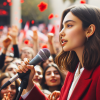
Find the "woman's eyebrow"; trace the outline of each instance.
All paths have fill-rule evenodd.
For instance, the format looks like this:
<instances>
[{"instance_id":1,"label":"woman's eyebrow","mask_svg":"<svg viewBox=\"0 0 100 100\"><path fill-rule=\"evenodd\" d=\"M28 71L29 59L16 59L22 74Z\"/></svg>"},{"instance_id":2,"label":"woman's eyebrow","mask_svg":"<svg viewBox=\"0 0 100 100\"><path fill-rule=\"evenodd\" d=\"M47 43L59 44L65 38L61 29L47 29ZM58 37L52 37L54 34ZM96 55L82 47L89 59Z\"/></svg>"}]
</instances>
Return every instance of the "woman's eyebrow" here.
<instances>
[{"instance_id":1,"label":"woman's eyebrow","mask_svg":"<svg viewBox=\"0 0 100 100\"><path fill-rule=\"evenodd\" d=\"M72 20L68 20L62 23L63 25L69 22L76 22Z\"/></svg>"}]
</instances>

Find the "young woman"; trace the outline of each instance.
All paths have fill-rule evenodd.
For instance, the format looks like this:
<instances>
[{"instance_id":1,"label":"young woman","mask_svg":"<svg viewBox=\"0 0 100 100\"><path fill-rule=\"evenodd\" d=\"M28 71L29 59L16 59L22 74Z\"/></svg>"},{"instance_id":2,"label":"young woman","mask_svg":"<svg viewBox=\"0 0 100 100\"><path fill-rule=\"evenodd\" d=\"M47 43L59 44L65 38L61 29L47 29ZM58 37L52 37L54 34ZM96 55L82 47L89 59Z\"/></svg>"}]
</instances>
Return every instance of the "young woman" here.
<instances>
[{"instance_id":1,"label":"young woman","mask_svg":"<svg viewBox=\"0 0 100 100\"><path fill-rule=\"evenodd\" d=\"M18 92L18 87L20 84L20 83L17 79L16 81L12 83L5 88L0 91L0 100L11 100L15 100L16 97ZM12 74L5 72L7 73L4 73L0 74L0 89L2 86L3 85L12 77ZM6 99L6 98L7 98L8 99Z\"/></svg>"},{"instance_id":2,"label":"young woman","mask_svg":"<svg viewBox=\"0 0 100 100\"><path fill-rule=\"evenodd\" d=\"M77 6L74 6L67 9L63 12L61 23L61 27L59 37L60 43L62 47L62 49L61 53L57 56L56 61L56 62L61 69L64 68L68 70L69 71L67 75L63 86L61 90L60 97L59 96L58 100L100 100L100 10L99 8L88 5L81 5ZM23 99L28 100L33 100L30 98L37 98L37 100L48 100L39 90L34 84L34 88L30 87L29 86L30 82L31 83L30 80L27 88L27 93L30 89L30 91L29 95L25 98ZM34 67L31 65L21 65L21 68L23 68L16 71L20 72L18 71L24 71L26 67L31 69ZM27 61L23 62L27 64ZM31 78L31 74L30 72L30 76Z\"/></svg>"},{"instance_id":3,"label":"young woman","mask_svg":"<svg viewBox=\"0 0 100 100\"><path fill-rule=\"evenodd\" d=\"M51 63L53 64L50 64L44 69L42 82L41 81L42 91L45 95L46 93L46 97L47 96L52 92L56 90L60 91L63 84L64 78L63 80L63 76L57 65L55 63Z\"/></svg>"}]
</instances>

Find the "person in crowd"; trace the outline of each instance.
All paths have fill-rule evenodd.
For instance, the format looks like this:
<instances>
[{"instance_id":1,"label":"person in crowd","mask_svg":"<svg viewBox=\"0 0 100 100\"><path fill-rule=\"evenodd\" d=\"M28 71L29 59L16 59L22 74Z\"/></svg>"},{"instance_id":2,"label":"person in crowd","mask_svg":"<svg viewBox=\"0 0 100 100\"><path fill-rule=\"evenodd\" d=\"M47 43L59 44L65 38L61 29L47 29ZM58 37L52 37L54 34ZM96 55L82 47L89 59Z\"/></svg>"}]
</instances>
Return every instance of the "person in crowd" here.
<instances>
[{"instance_id":1,"label":"person in crowd","mask_svg":"<svg viewBox=\"0 0 100 100\"><path fill-rule=\"evenodd\" d=\"M8 36L9 34L12 38L12 42L14 51L13 50L14 56L15 58L19 58L20 57L19 53L18 42L18 36L19 30L17 26L15 25L13 25L10 29L9 27Z\"/></svg>"},{"instance_id":2,"label":"person in crowd","mask_svg":"<svg viewBox=\"0 0 100 100\"><path fill-rule=\"evenodd\" d=\"M21 53L20 52L20 57L23 62L24 58L28 58L29 60L33 60L31 59L34 58L34 52L32 48L30 47L23 47Z\"/></svg>"},{"instance_id":3,"label":"person in crowd","mask_svg":"<svg viewBox=\"0 0 100 100\"><path fill-rule=\"evenodd\" d=\"M41 66L37 65L33 68L35 68L35 72L34 76L32 80L33 82L38 83L40 84L42 80L43 76L43 68L42 70Z\"/></svg>"},{"instance_id":4,"label":"person in crowd","mask_svg":"<svg viewBox=\"0 0 100 100\"><path fill-rule=\"evenodd\" d=\"M12 53L6 53L5 57L4 66L10 63L14 60L14 54Z\"/></svg>"},{"instance_id":5,"label":"person in crowd","mask_svg":"<svg viewBox=\"0 0 100 100\"><path fill-rule=\"evenodd\" d=\"M95 7L90 5L85 4L81 4L81 5L72 6L64 10L61 21L59 39L60 43L62 47L62 49L61 53L58 54L56 58L56 63L60 68L60 69L64 68L68 70L68 72L63 86L60 92L60 94L59 98L54 98L57 96L50 95L51 98L47 98L39 89L34 83L34 87L33 84L31 80L34 74L34 70L30 73L28 85L26 89L26 93L22 94L20 100L33 100L34 97L37 100L51 100L55 99L60 100L100 100L100 27L100 8ZM25 72L29 69L34 69L34 66L28 64L28 60L27 59L23 61L24 64L19 65L17 70L16 71L22 73L20 72ZM28 92L28 96L27 94Z\"/></svg>"},{"instance_id":6,"label":"person in crowd","mask_svg":"<svg viewBox=\"0 0 100 100\"><path fill-rule=\"evenodd\" d=\"M16 81L12 83L3 89L1 90L0 95L0 100L15 100L18 93L18 87L20 84L20 83L17 79ZM2 86L3 85L12 77L12 74L10 73L5 72L7 73L2 73L0 76L0 89Z\"/></svg>"},{"instance_id":7,"label":"person in crowd","mask_svg":"<svg viewBox=\"0 0 100 100\"><path fill-rule=\"evenodd\" d=\"M33 36L30 35L31 39L32 37L33 45L34 55L38 55L37 54L39 51L39 42L38 31L37 33L38 29L35 29L31 31L33 31Z\"/></svg>"},{"instance_id":8,"label":"person in crowd","mask_svg":"<svg viewBox=\"0 0 100 100\"><path fill-rule=\"evenodd\" d=\"M34 83L37 85L40 90L42 90L41 84L40 84L42 80L43 76L43 70L41 66L39 65L37 65L33 68L35 68L35 73L32 79L32 80L34 86Z\"/></svg>"},{"instance_id":9,"label":"person in crowd","mask_svg":"<svg viewBox=\"0 0 100 100\"><path fill-rule=\"evenodd\" d=\"M64 80L63 76L57 65L54 63L49 64L45 69L44 69L42 82L41 83L42 88L42 92L47 96L51 93L56 90L60 91L63 84Z\"/></svg>"},{"instance_id":10,"label":"person in crowd","mask_svg":"<svg viewBox=\"0 0 100 100\"><path fill-rule=\"evenodd\" d=\"M6 55L8 47L9 47L12 41L13 45L14 51L14 56L15 58L19 58L19 55L18 42L17 38L18 34L18 28L15 24L15 26L13 26L10 28L9 29L8 34L6 38L4 38L3 43L3 47L4 47L1 55L0 56L0 69L5 65L5 61L9 61L7 58L6 60L7 56ZM10 57L11 58L10 62L11 61L14 59Z\"/></svg>"},{"instance_id":11,"label":"person in crowd","mask_svg":"<svg viewBox=\"0 0 100 100\"><path fill-rule=\"evenodd\" d=\"M47 34L48 40L48 45L50 52L51 56L52 54L53 60L54 62L55 60L55 59L57 52L55 46L54 38L54 34L53 33L49 33Z\"/></svg>"},{"instance_id":12,"label":"person in crowd","mask_svg":"<svg viewBox=\"0 0 100 100\"><path fill-rule=\"evenodd\" d=\"M4 65L5 57L5 56L8 48L11 43L12 40L11 36L7 36L7 37L3 39L3 48L2 52L0 56L0 68L1 70Z\"/></svg>"},{"instance_id":13,"label":"person in crowd","mask_svg":"<svg viewBox=\"0 0 100 100\"><path fill-rule=\"evenodd\" d=\"M17 66L21 64L21 59L19 58L14 58L12 62L13 63L17 65Z\"/></svg>"},{"instance_id":14,"label":"person in crowd","mask_svg":"<svg viewBox=\"0 0 100 100\"><path fill-rule=\"evenodd\" d=\"M14 70L18 68L16 64L14 63L10 63L6 65L2 68L1 72L2 71L3 72L7 72L11 73L16 74L16 70Z\"/></svg>"},{"instance_id":15,"label":"person in crowd","mask_svg":"<svg viewBox=\"0 0 100 100\"><path fill-rule=\"evenodd\" d=\"M56 46L56 43L54 41L54 34L53 33L49 33L47 34L48 38L48 44L51 56L53 57L53 62L55 62L55 58L57 54L58 54L55 46ZM61 71L63 72L65 77L66 77L68 71L65 69ZM46 61L45 60L45 62L46 62Z\"/></svg>"},{"instance_id":16,"label":"person in crowd","mask_svg":"<svg viewBox=\"0 0 100 100\"><path fill-rule=\"evenodd\" d=\"M41 62L40 65L44 70L46 67L47 66L49 66L47 65L54 62L54 61L52 56L50 54L50 57L46 60Z\"/></svg>"}]
</instances>

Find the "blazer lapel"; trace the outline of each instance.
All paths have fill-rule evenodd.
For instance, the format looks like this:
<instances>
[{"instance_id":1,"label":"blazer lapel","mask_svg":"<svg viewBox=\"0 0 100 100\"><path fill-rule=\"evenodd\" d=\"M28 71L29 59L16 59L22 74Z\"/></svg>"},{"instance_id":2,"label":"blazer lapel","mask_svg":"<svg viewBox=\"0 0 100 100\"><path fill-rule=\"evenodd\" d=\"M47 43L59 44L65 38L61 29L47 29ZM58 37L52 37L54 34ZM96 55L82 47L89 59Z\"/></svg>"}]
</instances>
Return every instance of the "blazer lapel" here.
<instances>
[{"instance_id":1,"label":"blazer lapel","mask_svg":"<svg viewBox=\"0 0 100 100\"><path fill-rule=\"evenodd\" d=\"M69 92L70 87L74 77L74 73L70 73L69 71L70 75L67 80L67 84L65 88L64 94L62 95L64 95L62 99L62 100L66 100L67 97Z\"/></svg>"},{"instance_id":2,"label":"blazer lapel","mask_svg":"<svg viewBox=\"0 0 100 100\"><path fill-rule=\"evenodd\" d=\"M75 89L74 89L70 98L70 100L79 100L82 95L90 84L92 80L90 79L89 79L93 71L93 69L89 71L89 70L84 69L84 70L79 80L79 81L75 87ZM77 94L77 92L78 92L78 93Z\"/></svg>"}]
</instances>

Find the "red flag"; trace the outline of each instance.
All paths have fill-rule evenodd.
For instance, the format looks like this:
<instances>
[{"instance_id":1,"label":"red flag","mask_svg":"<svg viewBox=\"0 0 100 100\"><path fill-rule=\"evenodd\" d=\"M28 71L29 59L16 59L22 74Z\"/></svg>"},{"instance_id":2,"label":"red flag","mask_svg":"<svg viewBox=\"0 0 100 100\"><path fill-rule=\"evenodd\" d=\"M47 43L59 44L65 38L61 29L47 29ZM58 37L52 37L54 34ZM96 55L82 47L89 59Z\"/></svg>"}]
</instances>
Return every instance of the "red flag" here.
<instances>
[{"instance_id":1,"label":"red flag","mask_svg":"<svg viewBox=\"0 0 100 100\"><path fill-rule=\"evenodd\" d=\"M53 26L50 32L55 34L55 26Z\"/></svg>"},{"instance_id":2,"label":"red flag","mask_svg":"<svg viewBox=\"0 0 100 100\"><path fill-rule=\"evenodd\" d=\"M29 29L29 23L30 25L29 21L27 21L24 28L24 37L26 37L26 33Z\"/></svg>"}]
</instances>

